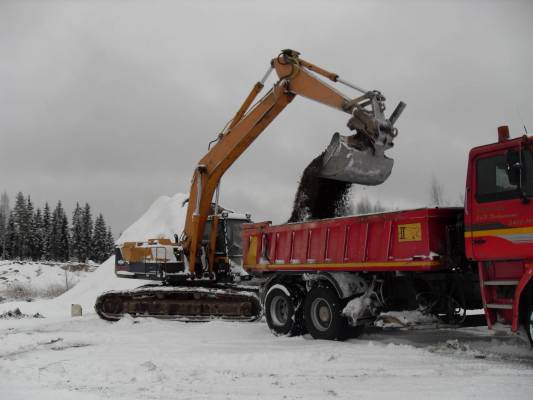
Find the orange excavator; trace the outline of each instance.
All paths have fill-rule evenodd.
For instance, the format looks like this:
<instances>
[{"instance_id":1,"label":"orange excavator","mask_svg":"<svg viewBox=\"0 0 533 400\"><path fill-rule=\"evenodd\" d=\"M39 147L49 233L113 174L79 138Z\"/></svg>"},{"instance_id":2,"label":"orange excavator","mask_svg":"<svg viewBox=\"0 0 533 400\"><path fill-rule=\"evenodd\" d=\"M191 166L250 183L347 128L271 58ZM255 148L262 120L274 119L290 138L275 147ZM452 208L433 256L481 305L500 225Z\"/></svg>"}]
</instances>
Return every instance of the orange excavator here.
<instances>
[{"instance_id":1,"label":"orange excavator","mask_svg":"<svg viewBox=\"0 0 533 400\"><path fill-rule=\"evenodd\" d=\"M349 136L334 135L324 155L320 176L324 178L365 185L377 185L383 183L391 173L393 161L384 154L392 145L398 131L394 126L405 106L401 101L388 119L384 116L385 98L379 91L367 91L342 79L337 75L300 58L300 54L293 50L283 50L276 58L272 59L268 70L261 80L256 83L238 111L214 141L210 143L208 151L194 169L187 208L185 225L182 235L173 242L169 239L152 239L142 243L136 242L125 243L116 248L115 274L120 277L155 280L159 283L127 291L113 291L102 294L96 301L95 309L103 319L116 320L125 314L185 320L204 320L214 318L251 321L261 317L261 306L257 295L261 282L246 281L247 277L242 268L242 252L240 228L243 223L251 222L249 215L240 215L221 208L218 204L220 180L227 170L290 102L299 95L346 113L350 116L347 126L356 133ZM345 85L361 93L355 98L347 97L325 82L323 78ZM264 96L253 104L272 71L276 72L278 79Z\"/></svg>"}]
</instances>

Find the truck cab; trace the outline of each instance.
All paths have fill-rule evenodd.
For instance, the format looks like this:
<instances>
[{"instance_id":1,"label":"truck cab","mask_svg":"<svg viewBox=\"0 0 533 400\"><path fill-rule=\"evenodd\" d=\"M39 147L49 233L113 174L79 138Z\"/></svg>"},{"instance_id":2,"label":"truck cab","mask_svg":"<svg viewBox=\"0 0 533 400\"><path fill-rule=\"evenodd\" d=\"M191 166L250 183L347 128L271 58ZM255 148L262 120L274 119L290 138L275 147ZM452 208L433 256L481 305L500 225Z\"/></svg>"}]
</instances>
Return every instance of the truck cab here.
<instances>
[{"instance_id":1,"label":"truck cab","mask_svg":"<svg viewBox=\"0 0 533 400\"><path fill-rule=\"evenodd\" d=\"M477 263L478 267L484 307L489 327L498 321L512 324L512 329L516 331L522 318L531 332L533 315L533 289L531 283L533 272L533 204L531 200L533 193L533 138L525 136L510 140L508 127L499 127L498 132L498 142L474 148L470 151L466 186L464 218L465 226L465 249L467 258Z\"/></svg>"}]
</instances>

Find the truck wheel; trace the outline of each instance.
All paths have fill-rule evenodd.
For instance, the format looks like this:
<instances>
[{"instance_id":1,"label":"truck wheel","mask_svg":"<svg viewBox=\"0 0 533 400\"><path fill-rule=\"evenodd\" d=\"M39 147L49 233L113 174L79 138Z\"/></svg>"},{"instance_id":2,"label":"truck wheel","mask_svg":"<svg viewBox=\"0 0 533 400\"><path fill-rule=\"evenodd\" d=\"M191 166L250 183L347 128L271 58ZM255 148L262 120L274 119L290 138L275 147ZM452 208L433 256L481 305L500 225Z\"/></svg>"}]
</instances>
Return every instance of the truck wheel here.
<instances>
[{"instance_id":1,"label":"truck wheel","mask_svg":"<svg viewBox=\"0 0 533 400\"><path fill-rule=\"evenodd\" d=\"M335 292L330 288L318 286L312 289L308 294L305 301L304 316L306 328L313 338L317 339L332 340L345 340L348 328L347 319L342 314L343 304Z\"/></svg>"},{"instance_id":2,"label":"truck wheel","mask_svg":"<svg viewBox=\"0 0 533 400\"><path fill-rule=\"evenodd\" d=\"M296 336L301 334L303 326L301 315L302 313L297 311L300 309L301 298L299 299L297 293L291 293L290 288L281 284L276 284L271 287L267 293L264 306L267 323L271 331L277 336Z\"/></svg>"}]
</instances>

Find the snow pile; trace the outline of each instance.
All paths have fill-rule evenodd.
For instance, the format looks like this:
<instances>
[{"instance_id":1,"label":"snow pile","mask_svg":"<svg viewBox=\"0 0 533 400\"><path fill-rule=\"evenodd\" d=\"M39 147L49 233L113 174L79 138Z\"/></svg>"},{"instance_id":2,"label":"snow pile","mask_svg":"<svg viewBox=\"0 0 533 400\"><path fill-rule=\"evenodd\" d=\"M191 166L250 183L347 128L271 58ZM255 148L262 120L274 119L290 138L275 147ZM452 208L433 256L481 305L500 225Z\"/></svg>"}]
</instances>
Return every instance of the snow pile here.
<instances>
[{"instance_id":1,"label":"snow pile","mask_svg":"<svg viewBox=\"0 0 533 400\"><path fill-rule=\"evenodd\" d=\"M418 310L414 310L412 311L392 311L380 314L380 315L373 325L383 328L393 328L408 327L412 326L434 324L439 321L437 317L429 314L425 314Z\"/></svg>"},{"instance_id":2,"label":"snow pile","mask_svg":"<svg viewBox=\"0 0 533 400\"><path fill-rule=\"evenodd\" d=\"M96 271L81 282L76 286L54 300L56 304L64 310L68 309L70 313L70 304L78 304L82 305L84 314L94 312L94 304L97 297L104 292L111 290L123 290L132 289L148 282L146 281L131 279L119 278L115 276L114 269L115 260L113 256L101 265Z\"/></svg>"},{"instance_id":3,"label":"snow pile","mask_svg":"<svg viewBox=\"0 0 533 400\"><path fill-rule=\"evenodd\" d=\"M357 321L362 314L371 306L372 302L371 298L363 295L353 299L346 305L342 311L342 314L347 317L352 325L356 325Z\"/></svg>"},{"instance_id":4,"label":"snow pile","mask_svg":"<svg viewBox=\"0 0 533 400\"><path fill-rule=\"evenodd\" d=\"M134 223L130 227L126 229L117 241L117 245L127 242L145 241L149 239L158 239L163 238L174 239L174 235L180 235L184 227L187 209L187 205L182 203L188 199L188 194L178 193L171 197L167 196L160 196L141 217Z\"/></svg>"},{"instance_id":5,"label":"snow pile","mask_svg":"<svg viewBox=\"0 0 533 400\"><path fill-rule=\"evenodd\" d=\"M451 339L441 343L429 347L429 351L436 353L445 354L461 354L473 357L480 359L488 357L485 354L478 350L472 349L470 344L464 342L457 339Z\"/></svg>"},{"instance_id":6,"label":"snow pile","mask_svg":"<svg viewBox=\"0 0 533 400\"><path fill-rule=\"evenodd\" d=\"M21 312L19 308L16 308L16 309L4 312L0 314L0 319L12 319L33 318L43 318L43 316L38 313L37 313L33 315L28 315Z\"/></svg>"},{"instance_id":7,"label":"snow pile","mask_svg":"<svg viewBox=\"0 0 533 400\"><path fill-rule=\"evenodd\" d=\"M83 309L83 314L94 313L94 304L97 297L104 292L110 290L132 289L146 283L145 281L130 279L117 278L114 273L114 256L111 257L92 273L88 273L76 286L59 296L53 299L30 302L21 301L0 304L0 314L18 308L23 314L33 315L38 313L46 317L65 317L70 315L70 310L71 304L81 304Z\"/></svg>"}]
</instances>

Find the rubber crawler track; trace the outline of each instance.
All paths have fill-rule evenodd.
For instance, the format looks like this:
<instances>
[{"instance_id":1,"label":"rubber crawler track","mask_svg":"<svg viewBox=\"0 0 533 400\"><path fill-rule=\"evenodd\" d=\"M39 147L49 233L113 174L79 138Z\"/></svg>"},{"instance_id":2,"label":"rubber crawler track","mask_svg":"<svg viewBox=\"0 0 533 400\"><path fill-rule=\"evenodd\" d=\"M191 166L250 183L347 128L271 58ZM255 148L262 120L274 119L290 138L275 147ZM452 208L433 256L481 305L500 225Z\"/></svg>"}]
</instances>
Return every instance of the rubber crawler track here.
<instances>
[{"instance_id":1,"label":"rubber crawler track","mask_svg":"<svg viewBox=\"0 0 533 400\"><path fill-rule=\"evenodd\" d=\"M148 317L195 322L217 319L236 321L251 322L260 319L262 315L262 310L256 287L243 287L228 285L214 285L210 287L196 286L176 287L172 286L152 285L143 286L136 289L124 291L111 291L104 293L97 298L95 305L95 309L99 316L105 320L116 321L128 314L134 317Z\"/></svg>"}]
</instances>

